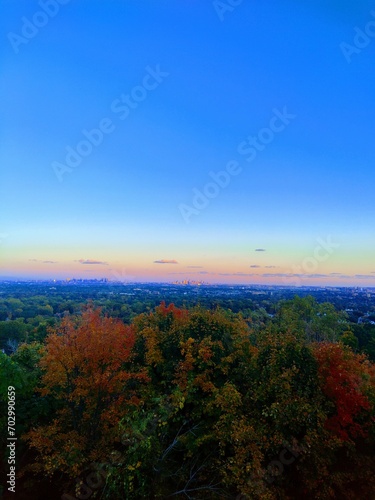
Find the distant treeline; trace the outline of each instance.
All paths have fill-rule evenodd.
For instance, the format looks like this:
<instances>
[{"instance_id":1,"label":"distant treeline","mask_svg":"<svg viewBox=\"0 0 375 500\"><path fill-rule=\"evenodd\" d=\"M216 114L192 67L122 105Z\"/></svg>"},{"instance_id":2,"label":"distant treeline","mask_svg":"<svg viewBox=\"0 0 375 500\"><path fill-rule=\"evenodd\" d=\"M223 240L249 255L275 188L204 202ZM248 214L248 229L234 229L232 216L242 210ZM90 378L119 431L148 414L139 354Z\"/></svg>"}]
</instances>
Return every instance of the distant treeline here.
<instances>
[{"instance_id":1,"label":"distant treeline","mask_svg":"<svg viewBox=\"0 0 375 500\"><path fill-rule=\"evenodd\" d=\"M223 287L179 287L156 285L103 285L91 286L75 285L57 286L34 284L1 285L0 306L0 348L9 354L15 351L20 342L44 341L50 327L58 325L66 314L80 314L83 306L89 301L96 307L100 307L103 313L122 320L125 324L130 324L138 314L149 312L159 305L162 299L183 308L191 308L197 306L212 310L219 308L240 314L252 328L262 327L272 320L284 301L294 297L295 289L279 289L270 291ZM315 302L322 304L327 296L333 302L331 306L340 314L340 320L347 323L346 329L352 331L354 338L351 347L365 353L375 362L375 320L375 296L359 292L354 295L347 291L334 292L327 290L315 291ZM307 300L313 300L306 290L300 289L299 294ZM365 321L358 325L358 318L365 316Z\"/></svg>"}]
</instances>

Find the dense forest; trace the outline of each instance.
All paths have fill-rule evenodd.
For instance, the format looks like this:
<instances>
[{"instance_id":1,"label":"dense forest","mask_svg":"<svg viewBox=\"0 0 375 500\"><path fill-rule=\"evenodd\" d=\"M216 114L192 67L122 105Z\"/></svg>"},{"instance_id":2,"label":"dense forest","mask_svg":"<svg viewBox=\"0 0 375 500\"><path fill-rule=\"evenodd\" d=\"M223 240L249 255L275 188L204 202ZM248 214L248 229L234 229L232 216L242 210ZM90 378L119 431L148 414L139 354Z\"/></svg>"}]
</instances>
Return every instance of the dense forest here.
<instances>
[{"instance_id":1,"label":"dense forest","mask_svg":"<svg viewBox=\"0 0 375 500\"><path fill-rule=\"evenodd\" d=\"M265 325L273 318L283 301L293 299L297 289L277 287L260 287L210 286L206 287L190 286L185 287L159 284L125 284L121 283L60 285L50 282L42 283L0 283L0 348L10 355L21 342L43 341L47 334L48 328L57 325L66 314L80 314L83 306L90 300L95 307L100 307L103 313L111 317L120 319L128 325L138 314L151 312L163 300L167 303L173 303L178 307L188 309L197 306L211 310L219 308L239 313L252 328ZM339 313L341 321L345 321L354 338L351 346L366 354L375 362L375 294L359 289L334 289L298 288L298 296L306 298L312 296L319 304L329 302L332 311Z\"/></svg>"},{"instance_id":2,"label":"dense forest","mask_svg":"<svg viewBox=\"0 0 375 500\"><path fill-rule=\"evenodd\" d=\"M0 305L1 322L0 339L6 348L0 353L1 387L1 474L6 477L8 451L6 445L6 398L8 385L14 387L16 395L17 473L17 494L9 494L3 481L4 498L35 499L162 499L166 498L213 499L351 499L375 497L374 444L375 373L372 325L356 325L330 303L317 301L310 296L255 306L249 302L236 309L204 305L186 306L149 301L116 304L108 298L83 304L67 300L56 303L42 295L5 299Z\"/></svg>"}]
</instances>

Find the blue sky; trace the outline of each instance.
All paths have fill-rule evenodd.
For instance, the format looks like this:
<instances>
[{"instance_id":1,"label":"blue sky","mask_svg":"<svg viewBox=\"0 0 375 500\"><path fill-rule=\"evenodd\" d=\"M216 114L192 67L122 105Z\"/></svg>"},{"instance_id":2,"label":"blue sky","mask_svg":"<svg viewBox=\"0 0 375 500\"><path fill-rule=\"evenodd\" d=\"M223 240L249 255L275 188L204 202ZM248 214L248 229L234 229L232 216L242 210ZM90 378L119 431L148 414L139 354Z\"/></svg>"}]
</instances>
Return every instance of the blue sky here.
<instances>
[{"instance_id":1,"label":"blue sky","mask_svg":"<svg viewBox=\"0 0 375 500\"><path fill-rule=\"evenodd\" d=\"M375 285L374 236L374 84L375 28L368 24L375 19L374 6L368 1L348 2L244 1L235 7L222 7L229 2L175 0L155 1L119 1L73 0L50 7L55 15L41 14L43 1L2 1L0 27L3 39L0 55L2 67L1 174L1 277L113 277L120 275L141 281L168 281L187 278L214 282L285 283L298 267L301 278L292 277L296 284ZM101 141L74 169L66 163L67 147L75 148L85 137L82 131L97 129L104 119L112 125ZM224 170L229 162L237 162L239 174L230 174L227 186L214 188L214 197L194 206L194 189L204 193L214 174ZM237 150L240 144L259 134L270 139L249 163ZM262 132L284 108L294 118L271 137ZM320 240L330 237L337 245L318 261L315 254ZM122 120L118 103L128 96L142 96ZM359 50L355 45L356 27L371 32ZM68 171L56 176L54 162L66 165ZM356 49L350 56L343 54L343 41ZM146 82L155 84L152 90L139 89ZM25 23L45 25L25 28ZM25 29L35 30L25 39ZM145 81L146 74L160 75Z\"/></svg>"}]
</instances>

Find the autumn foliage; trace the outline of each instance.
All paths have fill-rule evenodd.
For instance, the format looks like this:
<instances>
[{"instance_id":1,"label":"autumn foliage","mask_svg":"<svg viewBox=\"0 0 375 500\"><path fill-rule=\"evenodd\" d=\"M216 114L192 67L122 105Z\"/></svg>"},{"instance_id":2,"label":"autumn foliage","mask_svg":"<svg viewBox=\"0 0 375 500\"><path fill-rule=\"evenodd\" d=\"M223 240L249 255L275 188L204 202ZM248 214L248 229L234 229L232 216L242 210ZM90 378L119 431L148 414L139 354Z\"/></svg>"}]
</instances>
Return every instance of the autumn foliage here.
<instances>
[{"instance_id":1,"label":"autumn foliage","mask_svg":"<svg viewBox=\"0 0 375 500\"><path fill-rule=\"evenodd\" d=\"M277 319L259 330L253 330L241 316L224 310L182 309L162 303L151 313L138 315L130 326L102 315L99 310L87 307L80 316L68 316L47 337L38 367L41 372L38 393L40 397L52 399L57 409L45 424L35 422L24 438L35 455L34 471L46 475L64 473L66 489L74 488L68 478L77 479L93 462L106 464L106 485L102 497L112 499L165 498L169 497L198 499L231 498L277 499L298 498L314 499L375 497L374 429L375 373L374 365L338 340L329 341L341 327L334 324L334 314L329 307L321 308L316 315L313 303L300 301L283 307ZM116 464L108 458L117 453ZM287 457L282 466L279 457Z\"/></svg>"},{"instance_id":2,"label":"autumn foliage","mask_svg":"<svg viewBox=\"0 0 375 500\"><path fill-rule=\"evenodd\" d=\"M88 307L79 318L65 317L58 329L46 338L46 353L39 364L43 370L41 396L51 395L60 403L58 413L49 425L32 429L27 436L31 446L39 451L44 470L48 475L59 470L76 476L87 462L105 457L118 433L118 423L125 413L128 406L140 404L136 389L148 379L141 370L135 373L131 363L135 338L134 329L117 320L100 316L100 311Z\"/></svg>"},{"instance_id":3,"label":"autumn foliage","mask_svg":"<svg viewBox=\"0 0 375 500\"><path fill-rule=\"evenodd\" d=\"M319 364L319 377L323 392L333 404L333 414L326 420L326 428L344 440L368 435L368 429L374 418L371 414L372 406L369 399L369 392L373 386L375 378L374 366L362 355L355 354L349 349L337 344L322 343L315 346L314 354Z\"/></svg>"}]
</instances>

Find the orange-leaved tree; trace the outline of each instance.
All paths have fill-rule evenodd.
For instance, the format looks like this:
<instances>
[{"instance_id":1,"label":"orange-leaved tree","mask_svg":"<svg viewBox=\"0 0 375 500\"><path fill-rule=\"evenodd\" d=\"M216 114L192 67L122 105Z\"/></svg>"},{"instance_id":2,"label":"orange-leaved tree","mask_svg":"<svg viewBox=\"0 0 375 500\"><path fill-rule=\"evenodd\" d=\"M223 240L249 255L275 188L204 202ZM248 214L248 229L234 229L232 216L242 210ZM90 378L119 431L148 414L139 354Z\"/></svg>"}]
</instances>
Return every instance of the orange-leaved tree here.
<instances>
[{"instance_id":1,"label":"orange-leaved tree","mask_svg":"<svg viewBox=\"0 0 375 500\"><path fill-rule=\"evenodd\" d=\"M118 424L129 408L139 404L139 386L148 379L142 370L135 371L132 361L135 336L133 328L116 319L101 316L100 310L88 306L79 317L66 316L62 322L46 339L46 349L40 365L43 370L41 394L53 396L60 405L56 416L49 424L32 429L26 437L31 447L38 451L38 459L34 468L50 475L57 471L66 473L72 476L79 474L88 462L107 458L114 443L119 437Z\"/></svg>"}]
</instances>

